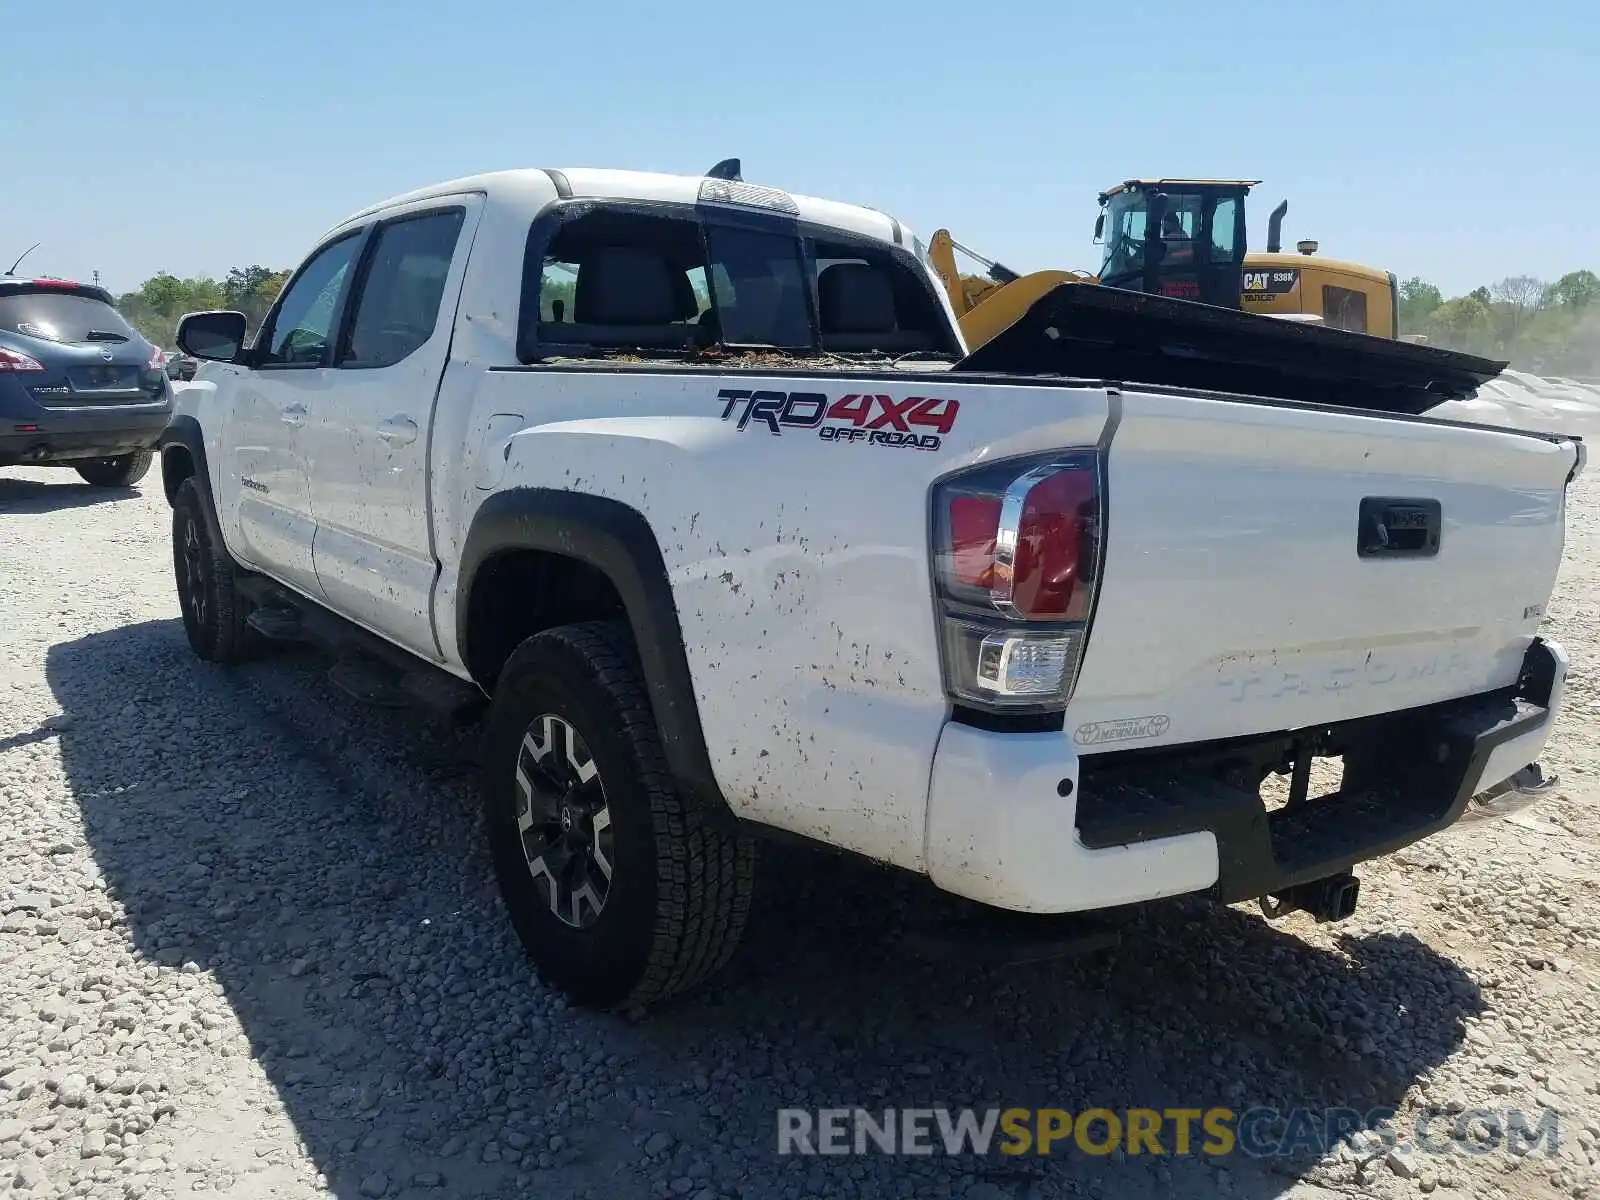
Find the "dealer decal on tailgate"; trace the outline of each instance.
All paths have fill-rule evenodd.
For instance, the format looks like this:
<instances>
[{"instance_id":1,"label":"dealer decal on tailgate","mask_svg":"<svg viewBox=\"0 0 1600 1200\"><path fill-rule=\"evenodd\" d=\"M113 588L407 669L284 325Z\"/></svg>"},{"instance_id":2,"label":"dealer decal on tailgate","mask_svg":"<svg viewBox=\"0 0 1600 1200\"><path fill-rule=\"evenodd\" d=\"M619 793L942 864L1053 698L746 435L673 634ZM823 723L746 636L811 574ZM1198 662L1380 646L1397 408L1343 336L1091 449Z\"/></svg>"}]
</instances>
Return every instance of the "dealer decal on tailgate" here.
<instances>
[{"instance_id":1,"label":"dealer decal on tailgate","mask_svg":"<svg viewBox=\"0 0 1600 1200\"><path fill-rule=\"evenodd\" d=\"M954 426L959 408L958 400L914 396L898 399L882 394L848 394L834 400L822 393L719 389L718 398L723 403L722 420L736 420L738 431L755 424L778 436L788 429L816 429L818 437L825 441L937 451Z\"/></svg>"}]
</instances>

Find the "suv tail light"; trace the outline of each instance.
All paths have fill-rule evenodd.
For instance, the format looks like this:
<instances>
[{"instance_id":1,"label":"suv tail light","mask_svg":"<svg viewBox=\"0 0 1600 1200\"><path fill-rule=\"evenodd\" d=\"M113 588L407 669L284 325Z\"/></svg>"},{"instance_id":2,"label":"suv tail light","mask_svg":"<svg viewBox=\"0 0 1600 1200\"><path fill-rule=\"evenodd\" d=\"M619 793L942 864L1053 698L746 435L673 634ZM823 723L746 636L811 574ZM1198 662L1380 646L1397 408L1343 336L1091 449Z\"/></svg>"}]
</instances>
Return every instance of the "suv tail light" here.
<instances>
[{"instance_id":1,"label":"suv tail light","mask_svg":"<svg viewBox=\"0 0 1600 1200\"><path fill-rule=\"evenodd\" d=\"M146 366L146 370L151 371L164 370L168 361L168 357L164 351L159 348L155 348Z\"/></svg>"},{"instance_id":2,"label":"suv tail light","mask_svg":"<svg viewBox=\"0 0 1600 1200\"><path fill-rule=\"evenodd\" d=\"M38 361L27 355L4 347L0 347L0 372L25 372L40 371L44 369Z\"/></svg>"},{"instance_id":3,"label":"suv tail light","mask_svg":"<svg viewBox=\"0 0 1600 1200\"><path fill-rule=\"evenodd\" d=\"M998 711L1039 713L1063 710L1071 696L1083 654L1098 581L1103 519L1100 459L1094 449L1076 449L987 465L941 481L934 491L934 561L947 692L959 703Z\"/></svg>"}]
</instances>

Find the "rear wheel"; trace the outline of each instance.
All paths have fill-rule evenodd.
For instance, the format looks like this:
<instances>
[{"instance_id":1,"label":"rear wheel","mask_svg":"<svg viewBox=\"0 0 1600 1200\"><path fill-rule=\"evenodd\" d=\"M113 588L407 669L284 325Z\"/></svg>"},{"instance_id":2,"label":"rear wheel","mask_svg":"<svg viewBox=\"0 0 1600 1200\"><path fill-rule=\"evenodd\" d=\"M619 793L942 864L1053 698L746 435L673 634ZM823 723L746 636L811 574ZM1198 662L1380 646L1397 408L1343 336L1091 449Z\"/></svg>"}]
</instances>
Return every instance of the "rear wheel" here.
<instances>
[{"instance_id":1,"label":"rear wheel","mask_svg":"<svg viewBox=\"0 0 1600 1200\"><path fill-rule=\"evenodd\" d=\"M240 660L246 647L245 605L236 588L234 563L225 548L213 542L205 509L206 501L192 477L180 483L172 504L172 542L175 577L184 629L194 654L205 660L226 663Z\"/></svg>"},{"instance_id":2,"label":"rear wheel","mask_svg":"<svg viewBox=\"0 0 1600 1200\"><path fill-rule=\"evenodd\" d=\"M74 466L78 474L92 486L108 488L128 487L142 479L148 471L153 461L153 452L149 450L141 450L122 455L79 462Z\"/></svg>"},{"instance_id":3,"label":"rear wheel","mask_svg":"<svg viewBox=\"0 0 1600 1200\"><path fill-rule=\"evenodd\" d=\"M482 790L495 871L513 925L542 978L583 1005L613 1010L647 1004L692 988L722 968L736 947L747 918L754 878L755 841L680 792L669 777L629 631L615 622L561 626L524 641L506 664L495 691L485 732Z\"/></svg>"}]
</instances>

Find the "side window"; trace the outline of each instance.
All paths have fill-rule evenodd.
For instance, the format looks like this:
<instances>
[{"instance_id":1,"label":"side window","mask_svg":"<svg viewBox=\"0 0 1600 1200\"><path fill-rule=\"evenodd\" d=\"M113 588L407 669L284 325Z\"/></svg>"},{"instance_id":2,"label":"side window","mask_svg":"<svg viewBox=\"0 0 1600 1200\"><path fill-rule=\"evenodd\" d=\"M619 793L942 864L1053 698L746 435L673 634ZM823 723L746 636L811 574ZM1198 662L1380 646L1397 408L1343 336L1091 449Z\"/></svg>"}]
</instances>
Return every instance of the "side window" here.
<instances>
[{"instance_id":1,"label":"side window","mask_svg":"<svg viewBox=\"0 0 1600 1200\"><path fill-rule=\"evenodd\" d=\"M258 365L318 366L325 363L339 316L339 301L360 240L360 233L352 233L316 252L285 294L273 319L270 334Z\"/></svg>"},{"instance_id":2,"label":"side window","mask_svg":"<svg viewBox=\"0 0 1600 1200\"><path fill-rule=\"evenodd\" d=\"M430 340L437 325L445 284L464 220L464 211L457 209L405 218L380 227L354 308L354 316L340 366L348 368L376 368L398 364Z\"/></svg>"},{"instance_id":3,"label":"side window","mask_svg":"<svg viewBox=\"0 0 1600 1200\"><path fill-rule=\"evenodd\" d=\"M1325 324L1340 329L1362 333L1367 332L1366 296L1363 292L1326 285L1323 289L1323 315Z\"/></svg>"},{"instance_id":4,"label":"side window","mask_svg":"<svg viewBox=\"0 0 1600 1200\"><path fill-rule=\"evenodd\" d=\"M1236 240L1235 235L1238 204L1236 199L1230 197L1217 201L1213 212L1211 236L1213 262L1230 262L1234 259Z\"/></svg>"}]
</instances>

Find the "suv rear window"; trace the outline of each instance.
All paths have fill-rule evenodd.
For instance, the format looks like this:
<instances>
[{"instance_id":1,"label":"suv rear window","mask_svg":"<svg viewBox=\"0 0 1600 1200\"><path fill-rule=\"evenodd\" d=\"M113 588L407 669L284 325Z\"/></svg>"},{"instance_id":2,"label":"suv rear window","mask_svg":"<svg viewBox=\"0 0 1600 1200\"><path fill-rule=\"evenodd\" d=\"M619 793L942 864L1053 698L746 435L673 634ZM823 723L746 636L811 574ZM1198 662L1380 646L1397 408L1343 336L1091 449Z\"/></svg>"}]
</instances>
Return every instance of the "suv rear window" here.
<instances>
[{"instance_id":1,"label":"suv rear window","mask_svg":"<svg viewBox=\"0 0 1600 1200\"><path fill-rule=\"evenodd\" d=\"M140 336L114 307L95 297L55 290L0 291L0 330L57 343L78 343L100 341L116 343L129 341Z\"/></svg>"}]
</instances>

